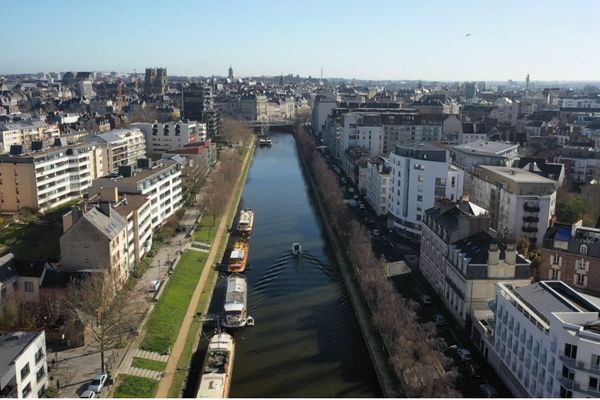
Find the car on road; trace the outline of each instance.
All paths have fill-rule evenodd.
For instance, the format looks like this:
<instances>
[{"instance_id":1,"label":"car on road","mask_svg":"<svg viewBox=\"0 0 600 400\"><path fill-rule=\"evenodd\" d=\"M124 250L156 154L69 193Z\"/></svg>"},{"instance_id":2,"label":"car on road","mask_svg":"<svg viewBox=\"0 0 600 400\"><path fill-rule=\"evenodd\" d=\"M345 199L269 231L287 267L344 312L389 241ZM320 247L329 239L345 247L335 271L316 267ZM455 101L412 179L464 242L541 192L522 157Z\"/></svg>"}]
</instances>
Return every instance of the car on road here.
<instances>
[{"instance_id":1,"label":"car on road","mask_svg":"<svg viewBox=\"0 0 600 400\"><path fill-rule=\"evenodd\" d=\"M92 391L96 393L100 393L104 387L105 384L108 378L108 377L107 373L99 373L95 375L90 383L87 388L88 391Z\"/></svg>"},{"instance_id":2,"label":"car on road","mask_svg":"<svg viewBox=\"0 0 600 400\"><path fill-rule=\"evenodd\" d=\"M96 393L94 391L90 390L85 390L80 396L80 398L94 398L96 397Z\"/></svg>"},{"instance_id":3,"label":"car on road","mask_svg":"<svg viewBox=\"0 0 600 400\"><path fill-rule=\"evenodd\" d=\"M456 352L460 360L464 362L472 361L472 357L470 351L466 349L462 348L458 348Z\"/></svg>"},{"instance_id":4,"label":"car on road","mask_svg":"<svg viewBox=\"0 0 600 400\"><path fill-rule=\"evenodd\" d=\"M436 313L434 316L434 321L435 325L439 327L446 326L446 321L443 315L439 313Z\"/></svg>"},{"instance_id":5,"label":"car on road","mask_svg":"<svg viewBox=\"0 0 600 400\"><path fill-rule=\"evenodd\" d=\"M487 384L481 384L479 387L484 396L482 397L490 398L494 398L498 397L498 392L492 385L485 383Z\"/></svg>"},{"instance_id":6,"label":"car on road","mask_svg":"<svg viewBox=\"0 0 600 400\"><path fill-rule=\"evenodd\" d=\"M432 304L432 300L431 296L430 296L426 294L422 294L420 297L421 304L426 305L430 305Z\"/></svg>"}]
</instances>

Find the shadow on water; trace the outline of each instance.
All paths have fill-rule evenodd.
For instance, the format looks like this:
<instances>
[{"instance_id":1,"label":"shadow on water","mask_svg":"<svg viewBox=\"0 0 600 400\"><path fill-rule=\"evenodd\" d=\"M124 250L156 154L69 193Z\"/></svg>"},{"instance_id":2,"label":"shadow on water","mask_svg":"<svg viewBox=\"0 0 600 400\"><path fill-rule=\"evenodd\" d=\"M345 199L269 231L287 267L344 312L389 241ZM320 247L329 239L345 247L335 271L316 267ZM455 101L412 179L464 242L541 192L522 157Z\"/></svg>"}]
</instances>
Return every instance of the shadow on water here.
<instances>
[{"instance_id":1,"label":"shadow on water","mask_svg":"<svg viewBox=\"0 0 600 400\"><path fill-rule=\"evenodd\" d=\"M373 368L338 268L332 255L312 203L297 156L294 140L291 135L274 134L272 147L257 149L243 194L241 208L252 208L256 215L254 230L250 240L250 261L252 268L245 273L249 286L248 300L249 314L254 317L256 324L233 333L237 341L231 397L380 397L381 393ZM208 340L204 336L190 366L190 372L184 397L194 397ZM225 294L226 279L222 276L217 283L210 307L209 313L221 313ZM296 258L291 252L291 245L299 241L303 247L303 254ZM205 334L210 336L214 329L206 327Z\"/></svg>"}]
</instances>

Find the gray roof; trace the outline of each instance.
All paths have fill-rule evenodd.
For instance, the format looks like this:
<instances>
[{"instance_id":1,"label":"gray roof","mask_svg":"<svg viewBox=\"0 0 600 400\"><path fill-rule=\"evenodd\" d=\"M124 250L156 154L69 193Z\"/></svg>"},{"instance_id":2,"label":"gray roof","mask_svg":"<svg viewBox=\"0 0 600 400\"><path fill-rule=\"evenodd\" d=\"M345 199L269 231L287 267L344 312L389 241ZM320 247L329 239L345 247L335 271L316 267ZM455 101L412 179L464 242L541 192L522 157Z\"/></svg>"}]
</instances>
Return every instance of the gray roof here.
<instances>
[{"instance_id":1,"label":"gray roof","mask_svg":"<svg viewBox=\"0 0 600 400\"><path fill-rule=\"evenodd\" d=\"M517 144L491 141L483 139L459 145L453 147L454 150L459 151L465 153L471 153L492 156L502 157L506 152L511 151L518 146Z\"/></svg>"},{"instance_id":2,"label":"gray roof","mask_svg":"<svg viewBox=\"0 0 600 400\"><path fill-rule=\"evenodd\" d=\"M9 280L12 278L17 276L17 271L14 262L14 257L12 253L8 253L0 258L0 282L4 282Z\"/></svg>"},{"instance_id":3,"label":"gray roof","mask_svg":"<svg viewBox=\"0 0 600 400\"><path fill-rule=\"evenodd\" d=\"M115 211L110 213L110 217L101 212L98 208L93 208L82 216L93 225L109 239L111 240L115 237L126 227L127 223L126 219L125 219Z\"/></svg>"},{"instance_id":4,"label":"gray roof","mask_svg":"<svg viewBox=\"0 0 600 400\"><path fill-rule=\"evenodd\" d=\"M5 386L13 375L14 374L6 375L14 368L13 363L18 357L29 345L33 341L42 333L40 332L12 332L0 336L0 387Z\"/></svg>"}]
</instances>

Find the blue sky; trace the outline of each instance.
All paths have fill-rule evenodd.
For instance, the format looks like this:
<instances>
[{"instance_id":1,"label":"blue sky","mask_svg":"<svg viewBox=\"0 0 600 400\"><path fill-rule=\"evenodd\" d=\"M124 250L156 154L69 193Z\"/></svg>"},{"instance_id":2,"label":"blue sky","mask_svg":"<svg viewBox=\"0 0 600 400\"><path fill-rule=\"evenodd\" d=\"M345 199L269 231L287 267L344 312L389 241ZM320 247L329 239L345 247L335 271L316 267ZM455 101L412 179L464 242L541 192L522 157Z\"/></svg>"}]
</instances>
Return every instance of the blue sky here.
<instances>
[{"instance_id":1,"label":"blue sky","mask_svg":"<svg viewBox=\"0 0 600 400\"><path fill-rule=\"evenodd\" d=\"M600 1L505 0L501 1L411 1L255 0L140 1L136 0L68 1L4 0L1 4L4 18L0 28L4 38L0 53L0 73L79 70L141 71L148 66L166 66L170 75L225 75L231 63L236 76L294 74L318 76L322 66L325 77L372 79L486 80L522 79L529 72L533 80L600 80Z\"/></svg>"}]
</instances>

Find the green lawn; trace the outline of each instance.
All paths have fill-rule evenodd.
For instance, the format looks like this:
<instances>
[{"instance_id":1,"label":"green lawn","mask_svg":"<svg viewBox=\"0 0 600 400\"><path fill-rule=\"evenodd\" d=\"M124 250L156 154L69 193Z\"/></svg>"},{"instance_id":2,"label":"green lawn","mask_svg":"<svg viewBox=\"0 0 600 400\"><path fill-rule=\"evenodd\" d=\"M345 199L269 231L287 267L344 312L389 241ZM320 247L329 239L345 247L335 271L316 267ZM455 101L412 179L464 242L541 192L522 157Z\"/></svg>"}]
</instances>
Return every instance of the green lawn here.
<instances>
[{"instance_id":1,"label":"green lawn","mask_svg":"<svg viewBox=\"0 0 600 400\"><path fill-rule=\"evenodd\" d=\"M189 304L189 302L205 264L207 254L195 251L187 251L183 254L152 313L147 325L147 332L142 343L141 349L166 354L175 341L177 335Z\"/></svg>"},{"instance_id":2,"label":"green lawn","mask_svg":"<svg viewBox=\"0 0 600 400\"><path fill-rule=\"evenodd\" d=\"M203 217L198 225L196 230L194 234L194 240L206 243L212 243L214 240L215 232L217 229L217 225L220 217L217 217L213 226L212 215Z\"/></svg>"},{"instance_id":3,"label":"green lawn","mask_svg":"<svg viewBox=\"0 0 600 400\"><path fill-rule=\"evenodd\" d=\"M59 239L62 234L62 230L60 224L55 224L43 225L30 223L25 225L17 224L12 224L0 230L0 244L9 248L16 256L29 258L51 260L57 261L59 258Z\"/></svg>"},{"instance_id":4,"label":"green lawn","mask_svg":"<svg viewBox=\"0 0 600 400\"><path fill-rule=\"evenodd\" d=\"M145 358L134 357L132 364L132 367L151 370L160 372L164 372L166 368L166 363L164 362L152 360L144 359Z\"/></svg>"},{"instance_id":5,"label":"green lawn","mask_svg":"<svg viewBox=\"0 0 600 400\"><path fill-rule=\"evenodd\" d=\"M114 395L115 398L154 398L157 389L159 381L151 379L128 375L122 375L121 377L122 381L119 386Z\"/></svg>"}]
</instances>

